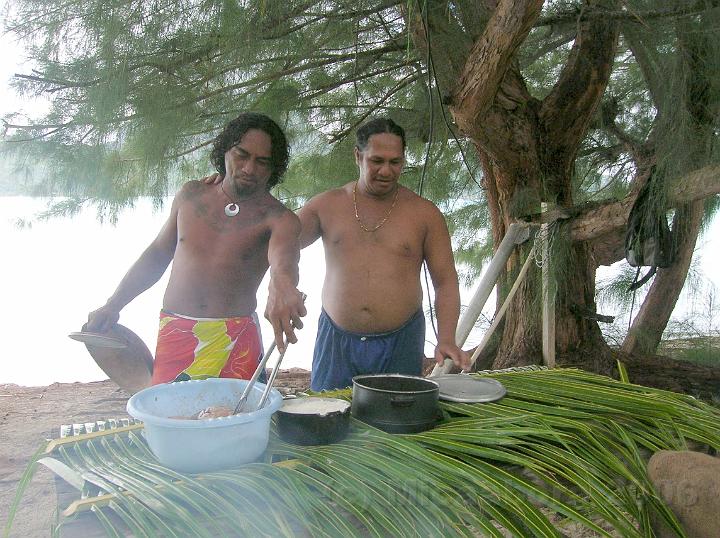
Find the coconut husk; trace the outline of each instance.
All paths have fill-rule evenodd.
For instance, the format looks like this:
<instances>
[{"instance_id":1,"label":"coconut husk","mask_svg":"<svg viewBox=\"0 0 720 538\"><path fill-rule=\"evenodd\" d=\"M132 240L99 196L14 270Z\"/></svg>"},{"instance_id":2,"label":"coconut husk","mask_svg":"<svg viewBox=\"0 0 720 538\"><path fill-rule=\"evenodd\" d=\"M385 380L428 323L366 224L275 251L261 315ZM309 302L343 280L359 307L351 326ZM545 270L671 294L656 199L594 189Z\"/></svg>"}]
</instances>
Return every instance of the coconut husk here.
<instances>
[{"instance_id":1,"label":"coconut husk","mask_svg":"<svg viewBox=\"0 0 720 538\"><path fill-rule=\"evenodd\" d=\"M648 463L648 475L661 497L676 516L689 537L698 538L719 538L720 532L720 459L699 452L685 451L660 451L653 455ZM677 535L654 513L653 528L658 538L671 538Z\"/></svg>"}]
</instances>

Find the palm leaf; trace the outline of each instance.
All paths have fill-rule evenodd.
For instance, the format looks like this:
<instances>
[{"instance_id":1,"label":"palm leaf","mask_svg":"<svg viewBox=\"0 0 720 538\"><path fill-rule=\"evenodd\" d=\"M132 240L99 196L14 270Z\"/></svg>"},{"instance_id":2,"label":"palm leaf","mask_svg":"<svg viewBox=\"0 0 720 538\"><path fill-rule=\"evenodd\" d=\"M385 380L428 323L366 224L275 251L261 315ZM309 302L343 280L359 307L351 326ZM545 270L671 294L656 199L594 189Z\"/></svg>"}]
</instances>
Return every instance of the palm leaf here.
<instances>
[{"instance_id":1,"label":"palm leaf","mask_svg":"<svg viewBox=\"0 0 720 538\"><path fill-rule=\"evenodd\" d=\"M127 531L139 536L231 535L314 536L481 536L560 537L552 519L555 513L602 536L650 536L650 512L657 512L680 537L684 534L673 514L664 506L646 475L646 460L654 450L685 448L690 441L720 449L720 411L688 396L643 387L572 369L534 370L486 374L503 382L509 395L494 404L441 403L446 419L434 430L412 435L390 435L353 420L348 438L329 446L302 447L285 444L272 434L266 461L222 472L191 476L176 473L160 465L136 430L77 438L55 446L52 455L96 487L98 496L85 501L110 536ZM350 399L349 390L323 394ZM62 524L79 516L66 509ZM18 487L17 503L31 474Z\"/></svg>"}]
</instances>

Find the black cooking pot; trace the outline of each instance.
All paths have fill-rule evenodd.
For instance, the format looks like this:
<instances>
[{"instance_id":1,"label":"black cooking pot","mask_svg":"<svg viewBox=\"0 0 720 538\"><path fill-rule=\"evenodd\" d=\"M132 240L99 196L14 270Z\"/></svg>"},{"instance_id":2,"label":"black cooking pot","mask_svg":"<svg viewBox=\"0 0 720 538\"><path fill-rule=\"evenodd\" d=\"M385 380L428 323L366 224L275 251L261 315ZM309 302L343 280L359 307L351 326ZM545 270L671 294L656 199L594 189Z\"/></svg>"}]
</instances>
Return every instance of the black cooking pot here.
<instances>
[{"instance_id":1,"label":"black cooking pot","mask_svg":"<svg viewBox=\"0 0 720 538\"><path fill-rule=\"evenodd\" d=\"M439 410L438 405L439 385L435 382L421 377L398 374L378 374L374 375L362 375L353 377L352 401L351 412L353 417L389 433L416 433L431 429L437 423Z\"/></svg>"},{"instance_id":2,"label":"black cooking pot","mask_svg":"<svg viewBox=\"0 0 720 538\"><path fill-rule=\"evenodd\" d=\"M275 414L275 420L279 436L288 443L300 445L320 445L334 443L344 438L348 432L350 420L350 405L347 401L334 398L304 397L285 400L284 404Z\"/></svg>"}]
</instances>

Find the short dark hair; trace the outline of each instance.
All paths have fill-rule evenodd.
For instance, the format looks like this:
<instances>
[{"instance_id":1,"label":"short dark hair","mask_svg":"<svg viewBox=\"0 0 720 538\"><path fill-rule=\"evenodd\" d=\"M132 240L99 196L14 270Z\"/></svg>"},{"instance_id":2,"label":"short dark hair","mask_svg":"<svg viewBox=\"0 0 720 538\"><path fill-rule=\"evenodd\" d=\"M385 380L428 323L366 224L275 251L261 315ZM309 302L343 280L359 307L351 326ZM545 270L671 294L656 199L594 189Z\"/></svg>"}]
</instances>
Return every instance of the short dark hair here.
<instances>
[{"instance_id":1,"label":"short dark hair","mask_svg":"<svg viewBox=\"0 0 720 538\"><path fill-rule=\"evenodd\" d=\"M287 169L289 157L289 147L284 133L277 123L264 114L246 112L229 122L214 140L210 160L218 172L223 175L226 173L225 164L225 153L240 142L243 136L251 129L257 129L266 133L271 138L271 158L272 172L267 184L267 190L282 182L282 177Z\"/></svg>"},{"instance_id":2,"label":"short dark hair","mask_svg":"<svg viewBox=\"0 0 720 538\"><path fill-rule=\"evenodd\" d=\"M356 146L359 151L364 151L367 147L369 139L372 135L377 134L387 133L396 135L401 138L403 150L405 150L406 144L405 133L402 127L395 123L392 119L383 117L370 120L359 127L356 133Z\"/></svg>"}]
</instances>

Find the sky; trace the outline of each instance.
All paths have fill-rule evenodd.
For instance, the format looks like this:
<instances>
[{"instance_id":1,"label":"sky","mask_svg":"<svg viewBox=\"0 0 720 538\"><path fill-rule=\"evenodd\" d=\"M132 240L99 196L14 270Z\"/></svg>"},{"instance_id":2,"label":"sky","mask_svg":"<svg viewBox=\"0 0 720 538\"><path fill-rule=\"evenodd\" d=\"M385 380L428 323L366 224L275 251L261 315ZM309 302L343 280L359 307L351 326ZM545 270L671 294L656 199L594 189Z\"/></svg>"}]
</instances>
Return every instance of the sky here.
<instances>
[{"instance_id":1,"label":"sky","mask_svg":"<svg viewBox=\"0 0 720 538\"><path fill-rule=\"evenodd\" d=\"M7 113L25 109L28 113L37 110L41 110L42 104L34 103L30 103L16 95L10 87L10 80L14 73L19 72L24 73L28 71L24 66L24 58L22 50L11 37L4 33L0 35L0 50L2 50L2 54L0 54L0 115L4 116Z\"/></svg>"}]
</instances>

